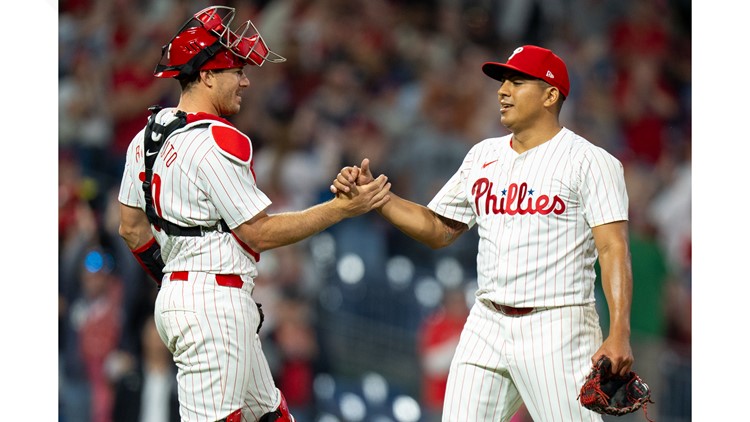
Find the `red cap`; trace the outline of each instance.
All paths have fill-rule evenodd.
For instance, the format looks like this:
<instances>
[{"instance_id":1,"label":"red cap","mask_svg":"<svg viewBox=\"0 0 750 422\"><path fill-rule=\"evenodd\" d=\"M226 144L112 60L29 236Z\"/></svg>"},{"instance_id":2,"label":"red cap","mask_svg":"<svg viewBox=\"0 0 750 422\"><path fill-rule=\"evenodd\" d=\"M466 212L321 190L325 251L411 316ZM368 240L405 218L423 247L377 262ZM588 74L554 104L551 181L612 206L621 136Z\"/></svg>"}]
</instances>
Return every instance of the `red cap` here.
<instances>
[{"instance_id":1,"label":"red cap","mask_svg":"<svg viewBox=\"0 0 750 422\"><path fill-rule=\"evenodd\" d=\"M503 80L506 75L507 70L511 70L543 80L556 88L566 97L568 96L570 87L569 78L566 65L561 58L556 55L550 50L532 45L525 45L515 49L513 53L508 59L506 63L489 62L485 63L482 67L483 72L490 77L497 80Z\"/></svg>"}]
</instances>

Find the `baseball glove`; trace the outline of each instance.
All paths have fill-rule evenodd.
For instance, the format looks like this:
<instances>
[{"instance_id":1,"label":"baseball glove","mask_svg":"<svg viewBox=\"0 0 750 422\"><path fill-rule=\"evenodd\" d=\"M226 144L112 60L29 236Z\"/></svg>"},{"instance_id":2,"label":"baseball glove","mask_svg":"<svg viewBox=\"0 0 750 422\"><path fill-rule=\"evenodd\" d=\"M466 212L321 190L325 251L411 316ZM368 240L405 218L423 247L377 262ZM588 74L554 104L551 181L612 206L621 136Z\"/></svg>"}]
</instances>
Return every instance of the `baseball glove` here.
<instances>
[{"instance_id":1,"label":"baseball glove","mask_svg":"<svg viewBox=\"0 0 750 422\"><path fill-rule=\"evenodd\" d=\"M579 398L581 405L597 413L618 416L634 412L642 407L647 419L652 422L647 413L646 408L648 403L654 403L651 399L651 392L647 384L633 371L624 376L611 373L611 361L603 355L593 367L581 389Z\"/></svg>"}]
</instances>

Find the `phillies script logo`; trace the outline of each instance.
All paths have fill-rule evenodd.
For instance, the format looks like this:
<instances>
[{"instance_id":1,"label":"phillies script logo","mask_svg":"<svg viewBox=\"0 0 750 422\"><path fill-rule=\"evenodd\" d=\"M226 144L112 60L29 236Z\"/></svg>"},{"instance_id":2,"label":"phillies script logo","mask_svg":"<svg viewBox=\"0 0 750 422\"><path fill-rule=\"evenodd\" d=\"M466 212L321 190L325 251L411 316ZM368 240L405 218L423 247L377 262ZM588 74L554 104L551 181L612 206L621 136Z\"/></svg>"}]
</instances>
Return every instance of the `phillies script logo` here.
<instances>
[{"instance_id":1,"label":"phillies script logo","mask_svg":"<svg viewBox=\"0 0 750 422\"><path fill-rule=\"evenodd\" d=\"M492 192L494 184L486 178L480 178L474 184L472 188L477 213L481 215L483 210L486 215L495 214L521 215L538 213L542 215L546 215L552 213L559 215L565 211L566 207L562 199L556 195L551 198L547 195L540 195L534 196L534 190L529 190L526 182L524 182L519 185L515 183L510 184L509 188L501 191L503 197L499 198Z\"/></svg>"}]
</instances>

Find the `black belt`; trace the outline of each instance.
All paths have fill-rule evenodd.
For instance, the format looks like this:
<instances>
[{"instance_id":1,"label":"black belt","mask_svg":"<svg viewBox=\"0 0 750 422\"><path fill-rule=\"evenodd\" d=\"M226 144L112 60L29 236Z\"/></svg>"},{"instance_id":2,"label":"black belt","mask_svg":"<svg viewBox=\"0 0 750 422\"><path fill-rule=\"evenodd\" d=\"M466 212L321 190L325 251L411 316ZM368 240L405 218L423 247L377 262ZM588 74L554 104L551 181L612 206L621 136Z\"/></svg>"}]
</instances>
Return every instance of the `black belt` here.
<instances>
[{"instance_id":1,"label":"black belt","mask_svg":"<svg viewBox=\"0 0 750 422\"><path fill-rule=\"evenodd\" d=\"M499 304L492 302L490 302L493 307L498 311L507 316L520 316L529 314L533 312L536 308L532 307L527 307L517 308Z\"/></svg>"},{"instance_id":2,"label":"black belt","mask_svg":"<svg viewBox=\"0 0 750 422\"><path fill-rule=\"evenodd\" d=\"M229 227L223 219L215 226L209 227L201 226L183 227L163 219L159 223L159 228L169 235L174 236L181 236L198 237L202 236L206 233L215 231L224 232L230 232Z\"/></svg>"}]
</instances>

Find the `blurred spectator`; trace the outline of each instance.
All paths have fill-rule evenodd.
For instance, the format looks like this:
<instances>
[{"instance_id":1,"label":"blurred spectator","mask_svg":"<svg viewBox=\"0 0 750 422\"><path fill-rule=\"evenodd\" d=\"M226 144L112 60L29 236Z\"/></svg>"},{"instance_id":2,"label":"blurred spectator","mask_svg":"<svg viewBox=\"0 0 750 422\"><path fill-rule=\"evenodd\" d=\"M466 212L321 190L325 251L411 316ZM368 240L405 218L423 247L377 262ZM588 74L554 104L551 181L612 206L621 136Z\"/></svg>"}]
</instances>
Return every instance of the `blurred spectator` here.
<instances>
[{"instance_id":1,"label":"blurred spectator","mask_svg":"<svg viewBox=\"0 0 750 422\"><path fill-rule=\"evenodd\" d=\"M686 422L691 421L692 361L691 345L692 341L692 305L690 288L683 282L674 278L667 285L667 293L664 300L667 314L666 323L666 334L667 350L662 356L659 362L663 375L663 388L656 393L654 400L660 402L659 412L656 416L660 421L679 422Z\"/></svg>"},{"instance_id":2,"label":"blurred spectator","mask_svg":"<svg viewBox=\"0 0 750 422\"><path fill-rule=\"evenodd\" d=\"M113 422L180 422L179 412L178 393L176 379L176 368L170 352L164 345L159 336L152 316L143 323L141 333L141 354L137 360L130 359L128 355L121 356L123 360L114 377L116 393L113 409Z\"/></svg>"},{"instance_id":3,"label":"blurred spectator","mask_svg":"<svg viewBox=\"0 0 750 422\"><path fill-rule=\"evenodd\" d=\"M65 352L64 348L73 346L67 338L66 331L69 324L71 305L82 296L81 265L89 248L94 247L100 243L98 234L97 217L87 202L81 199L80 188L81 179L78 178L80 169L74 162L62 161L60 167L60 179L59 194L60 198L59 219L59 249L58 274L59 314L59 350L62 356Z\"/></svg>"},{"instance_id":4,"label":"blurred spectator","mask_svg":"<svg viewBox=\"0 0 750 422\"><path fill-rule=\"evenodd\" d=\"M611 23L609 34L615 62L618 68L626 68L634 63L644 59L655 59L657 67L661 68L667 55L670 44L668 22L664 17L664 2L648 0L634 0L629 3L623 14Z\"/></svg>"},{"instance_id":5,"label":"blurred spectator","mask_svg":"<svg viewBox=\"0 0 750 422\"><path fill-rule=\"evenodd\" d=\"M70 302L64 327L65 343L61 358L64 368L61 391L65 404L62 412L66 422L78 421L107 422L111 421L113 398L113 390L106 373L106 362L116 348L120 333L121 283L112 274L113 264L112 257L100 248L96 248L88 250L79 266L80 296Z\"/></svg>"},{"instance_id":6,"label":"blurred spectator","mask_svg":"<svg viewBox=\"0 0 750 422\"><path fill-rule=\"evenodd\" d=\"M463 94L470 91L471 84L445 84L446 80L462 81L463 77L448 68L427 75L423 78L415 120L393 142L392 152L386 156L382 167L371 160L371 165L379 168L394 181L394 192L418 203L427 203L459 167L473 143L482 139L468 139L468 133L472 131L471 118L476 105L470 96ZM416 262L432 265L435 259L444 254L457 254L470 270L474 267L476 254L466 260L462 252L476 250L476 237L470 233L459 238L449 249L434 251L409 238L394 228L389 228L387 232L392 233L394 237L388 252L392 255L404 255Z\"/></svg>"},{"instance_id":7,"label":"blurred spectator","mask_svg":"<svg viewBox=\"0 0 750 422\"><path fill-rule=\"evenodd\" d=\"M667 26L662 18L663 8L660 3L647 0L637 0L630 3L624 15L613 23L610 32L610 44L612 49L615 77L613 91L624 143L621 155L623 159L633 159L642 160L654 165L658 162L667 146L667 128L678 115L679 107L675 90L666 82L665 71L672 40Z\"/></svg>"},{"instance_id":8,"label":"blurred spectator","mask_svg":"<svg viewBox=\"0 0 750 422\"><path fill-rule=\"evenodd\" d=\"M687 157L673 163L669 168L664 181L665 185L649 204L647 211L650 219L657 229L657 235L661 246L666 254L670 270L688 282L691 271L692 231L692 214L691 210L692 192L691 164L688 145Z\"/></svg>"},{"instance_id":9,"label":"blurred spectator","mask_svg":"<svg viewBox=\"0 0 750 422\"><path fill-rule=\"evenodd\" d=\"M420 100L418 117L413 126L401 135L402 140L394 142L394 149L386 164L389 176L394 180L400 180L398 194L410 198L417 203L427 203L449 177L458 169L470 147L477 139L466 139L465 132L472 110L471 98L462 95L463 88L444 82L457 78L457 75L447 70L426 75Z\"/></svg>"},{"instance_id":10,"label":"blurred spectator","mask_svg":"<svg viewBox=\"0 0 750 422\"><path fill-rule=\"evenodd\" d=\"M456 288L445 291L441 307L425 320L419 330L418 337L418 351L420 356L422 376L422 403L425 413L425 422L437 422L441 420L443 404L450 364L459 340L460 335L469 313L466 296L463 289Z\"/></svg>"},{"instance_id":11,"label":"blurred spectator","mask_svg":"<svg viewBox=\"0 0 750 422\"><path fill-rule=\"evenodd\" d=\"M564 13L563 2L540 0L501 0L495 9L497 15L496 28L502 39L514 45L531 44L540 45L555 33L555 27L562 24L566 18Z\"/></svg>"},{"instance_id":12,"label":"blurred spectator","mask_svg":"<svg viewBox=\"0 0 750 422\"><path fill-rule=\"evenodd\" d=\"M262 159L256 159L258 174L266 174L265 178L271 186L272 198L275 202L274 207L281 206L288 209L301 209L316 203L321 192L326 191L332 177L341 166L342 158L343 131L349 120L353 118L361 107L360 84L350 63L340 61L330 63L324 73L325 79L303 103L289 125L289 132L284 134L272 147L261 152Z\"/></svg>"},{"instance_id":13,"label":"blurred spectator","mask_svg":"<svg viewBox=\"0 0 750 422\"><path fill-rule=\"evenodd\" d=\"M656 417L662 420L677 422L691 421L692 302L691 297L692 271L692 251L691 174L690 147L688 143L683 154L674 156L660 169L664 183L658 194L654 196L646 211L649 220L654 224L658 243L665 256L670 277L665 284L662 300L665 311L664 332L665 351L659 358L662 387L656 398L660 403Z\"/></svg>"},{"instance_id":14,"label":"blurred spectator","mask_svg":"<svg viewBox=\"0 0 750 422\"><path fill-rule=\"evenodd\" d=\"M313 382L316 372L316 362L318 358L319 347L314 327L315 317L308 302L303 299L287 295L277 306L278 319L271 337L279 354L279 365L276 369L274 376L278 386L284 393L291 412L299 422L314 422L315 408L313 390Z\"/></svg>"},{"instance_id":15,"label":"blurred spectator","mask_svg":"<svg viewBox=\"0 0 750 422\"><path fill-rule=\"evenodd\" d=\"M258 263L259 275L254 280L253 296L256 302L262 305L264 312L264 319L259 334L262 339L266 338L269 334L275 330L277 318L278 303L282 300L284 293L282 288L276 281L282 270L282 264L276 254L284 248L281 248L273 250L265 251L261 259ZM274 359L272 354L267 354L270 366L275 366L270 362Z\"/></svg>"},{"instance_id":16,"label":"blurred spectator","mask_svg":"<svg viewBox=\"0 0 750 422\"><path fill-rule=\"evenodd\" d=\"M78 329L73 326L71 319L71 305L77 301L81 295L80 266L91 239L85 235L81 236L74 231L65 250L61 249L61 254L59 262L58 301L59 305L58 324L58 349L60 372L60 415L67 421L71 417L70 421L91 421L91 391L83 363L78 342Z\"/></svg>"},{"instance_id":17,"label":"blurred spectator","mask_svg":"<svg viewBox=\"0 0 750 422\"><path fill-rule=\"evenodd\" d=\"M83 200L82 195L82 179L81 168L75 153L61 154L58 164L58 240L62 252L62 247L69 239L77 237L81 230L77 225L79 221L78 216L79 206ZM87 218L84 222L92 226L91 231L95 231L95 222Z\"/></svg>"},{"instance_id":18,"label":"blurred spectator","mask_svg":"<svg viewBox=\"0 0 750 422\"><path fill-rule=\"evenodd\" d=\"M614 95L616 107L626 150L622 152L623 158L639 160L654 165L661 159L664 151L668 146L668 127L678 115L679 109L676 95L664 81L661 67L656 59L645 57L637 61L629 61L619 74L614 86Z\"/></svg>"},{"instance_id":19,"label":"blurred spectator","mask_svg":"<svg viewBox=\"0 0 750 422\"><path fill-rule=\"evenodd\" d=\"M145 321L153 317L154 302L158 291L156 284L143 270L125 243L120 241L118 232L120 213L117 186L112 186L106 195L106 204L104 208L100 226L104 237L111 240L107 244L117 264L115 272L122 281L123 287L122 318L122 333L118 347L119 351L130 356L137 356L140 351L142 332L142 327Z\"/></svg>"},{"instance_id":20,"label":"blurred spectator","mask_svg":"<svg viewBox=\"0 0 750 422\"><path fill-rule=\"evenodd\" d=\"M614 22L619 21L628 5L627 3L616 0L568 0L567 11L563 24L568 26L565 33L566 35L582 42L591 41L597 43L608 37Z\"/></svg>"},{"instance_id":21,"label":"blurred spectator","mask_svg":"<svg viewBox=\"0 0 750 422\"><path fill-rule=\"evenodd\" d=\"M97 59L97 65L101 67L98 71L106 71L106 61L109 51L109 29L111 5L111 0L100 1L90 0L66 0L60 2L59 12L60 16L58 25L60 50L58 56L60 65L58 70L62 78L71 71L75 61L79 59L79 55L83 52L87 52Z\"/></svg>"},{"instance_id":22,"label":"blurred spectator","mask_svg":"<svg viewBox=\"0 0 750 422\"><path fill-rule=\"evenodd\" d=\"M107 106L107 92L101 63L97 61L92 52L86 49L80 49L72 60L70 72L59 81L59 142L61 149L72 149L81 162L84 174L88 176L101 177L106 170L105 164L101 159L107 152L112 134L112 128L108 114L102 112Z\"/></svg>"},{"instance_id":23,"label":"blurred spectator","mask_svg":"<svg viewBox=\"0 0 750 422\"><path fill-rule=\"evenodd\" d=\"M363 157L369 158L371 162L384 162L388 157L392 147L390 140L385 134L383 130L369 115L363 113L356 115L349 119L343 129L343 133L341 141L342 149L342 163L359 163Z\"/></svg>"},{"instance_id":24,"label":"blurred spectator","mask_svg":"<svg viewBox=\"0 0 750 422\"><path fill-rule=\"evenodd\" d=\"M109 111L112 117L114 133L109 157L111 176L115 182L119 183L125 159L125 152L134 135L142 129L149 115L148 106L162 104L175 102L179 93L174 85L153 76L154 68L159 59L160 50L152 47L158 45L156 40L162 40L169 31L164 27L164 33L153 32L137 8L129 7L124 1L121 7L116 7L112 14L112 33L111 72L109 76ZM116 3L121 0L111 0Z\"/></svg>"}]
</instances>

